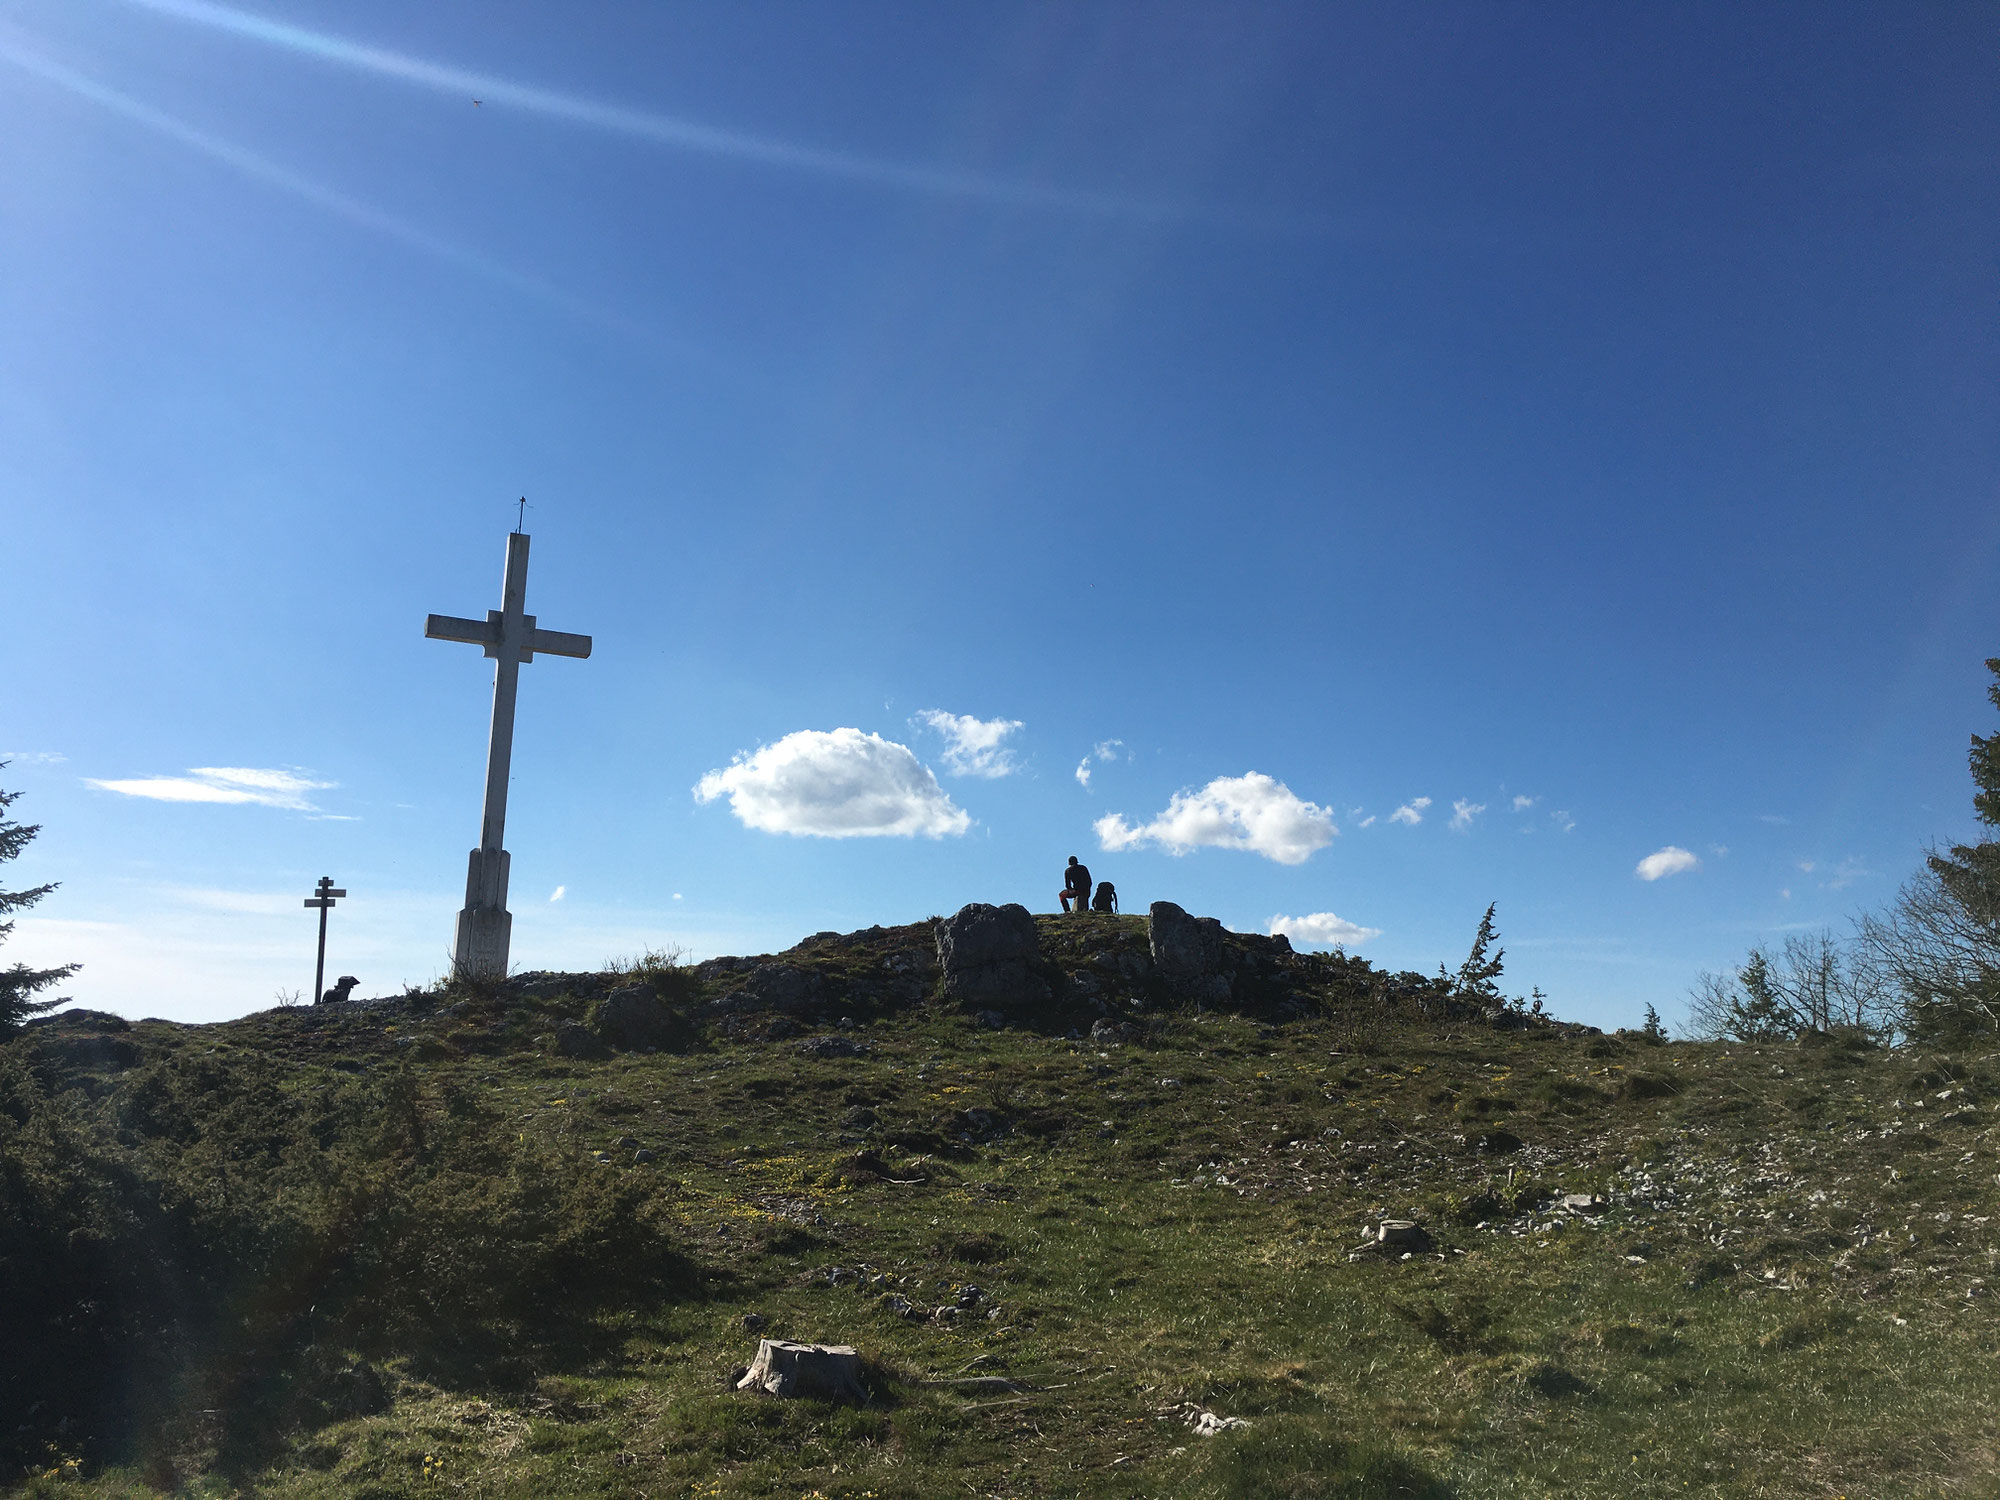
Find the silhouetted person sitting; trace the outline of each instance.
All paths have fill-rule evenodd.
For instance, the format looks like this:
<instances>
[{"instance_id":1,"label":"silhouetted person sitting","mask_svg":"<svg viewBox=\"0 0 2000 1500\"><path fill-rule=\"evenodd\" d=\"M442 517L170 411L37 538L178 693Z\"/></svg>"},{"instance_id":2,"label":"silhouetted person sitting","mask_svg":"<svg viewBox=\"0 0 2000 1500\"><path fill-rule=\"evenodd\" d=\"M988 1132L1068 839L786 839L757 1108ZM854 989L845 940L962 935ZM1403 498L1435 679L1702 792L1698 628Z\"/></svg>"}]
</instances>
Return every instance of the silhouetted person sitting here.
<instances>
[{"instance_id":1,"label":"silhouetted person sitting","mask_svg":"<svg viewBox=\"0 0 2000 1500\"><path fill-rule=\"evenodd\" d=\"M1080 914L1087 909L1092 889L1092 881L1088 868L1080 863L1077 856L1071 855L1065 873L1064 888L1060 896L1062 910L1066 913L1074 912Z\"/></svg>"},{"instance_id":2,"label":"silhouetted person sitting","mask_svg":"<svg viewBox=\"0 0 2000 1500\"><path fill-rule=\"evenodd\" d=\"M1098 913L1114 913L1118 911L1116 889L1110 881L1097 883L1096 891L1091 903L1091 910Z\"/></svg>"}]
</instances>

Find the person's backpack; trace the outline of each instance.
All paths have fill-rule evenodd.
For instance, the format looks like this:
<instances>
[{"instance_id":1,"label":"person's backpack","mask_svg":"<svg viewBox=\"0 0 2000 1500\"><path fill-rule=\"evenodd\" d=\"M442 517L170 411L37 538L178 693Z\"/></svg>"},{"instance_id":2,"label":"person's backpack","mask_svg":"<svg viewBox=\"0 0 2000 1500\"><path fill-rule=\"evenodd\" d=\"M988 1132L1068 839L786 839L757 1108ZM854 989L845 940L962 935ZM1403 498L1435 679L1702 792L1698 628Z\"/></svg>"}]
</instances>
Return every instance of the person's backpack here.
<instances>
[{"instance_id":1,"label":"person's backpack","mask_svg":"<svg viewBox=\"0 0 2000 1500\"><path fill-rule=\"evenodd\" d=\"M1115 888L1111 882L1105 881L1098 884L1091 906L1092 911L1103 913L1113 913L1117 911L1117 898Z\"/></svg>"}]
</instances>

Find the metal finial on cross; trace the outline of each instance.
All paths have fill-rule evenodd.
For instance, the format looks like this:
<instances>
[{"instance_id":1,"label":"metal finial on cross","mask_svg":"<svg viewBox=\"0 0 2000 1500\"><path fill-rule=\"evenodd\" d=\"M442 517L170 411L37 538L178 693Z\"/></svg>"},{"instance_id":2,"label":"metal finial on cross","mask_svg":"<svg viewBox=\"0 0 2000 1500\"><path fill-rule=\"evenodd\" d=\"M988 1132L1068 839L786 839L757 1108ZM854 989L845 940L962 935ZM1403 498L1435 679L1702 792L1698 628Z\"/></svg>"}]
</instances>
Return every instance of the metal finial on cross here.
<instances>
[{"instance_id":1,"label":"metal finial on cross","mask_svg":"<svg viewBox=\"0 0 2000 1500\"><path fill-rule=\"evenodd\" d=\"M506 909L509 858L503 844L519 666L540 653L587 659L593 646L589 636L538 629L535 617L524 612L530 537L518 530L508 535L501 610L489 610L484 621L431 614L427 619L425 637L480 645L496 665L480 847L470 855L465 906L458 916L453 949L454 977L506 977L512 918Z\"/></svg>"},{"instance_id":2,"label":"metal finial on cross","mask_svg":"<svg viewBox=\"0 0 2000 1500\"><path fill-rule=\"evenodd\" d=\"M517 503L519 507L515 532L519 533L524 529L525 509L530 507L524 497L520 497Z\"/></svg>"},{"instance_id":3,"label":"metal finial on cross","mask_svg":"<svg viewBox=\"0 0 2000 1500\"><path fill-rule=\"evenodd\" d=\"M319 929L313 1003L317 1006L323 993L324 960L326 943L328 910L335 904L336 899L346 897L347 891L333 886L332 877L322 876L316 884L315 897L304 899L305 908L319 908Z\"/></svg>"}]
</instances>

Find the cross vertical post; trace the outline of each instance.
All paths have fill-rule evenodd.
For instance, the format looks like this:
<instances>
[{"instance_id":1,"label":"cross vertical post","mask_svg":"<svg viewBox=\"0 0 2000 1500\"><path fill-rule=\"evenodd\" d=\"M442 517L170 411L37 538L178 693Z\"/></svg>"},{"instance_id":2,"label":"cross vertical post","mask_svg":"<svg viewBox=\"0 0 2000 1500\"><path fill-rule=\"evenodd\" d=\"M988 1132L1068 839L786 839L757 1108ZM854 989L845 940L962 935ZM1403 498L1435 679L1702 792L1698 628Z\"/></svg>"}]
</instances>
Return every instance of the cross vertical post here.
<instances>
[{"instance_id":1,"label":"cross vertical post","mask_svg":"<svg viewBox=\"0 0 2000 1500\"><path fill-rule=\"evenodd\" d=\"M425 637L480 645L496 663L480 844L469 859L465 906L458 915L453 944L453 977L503 978L507 972L512 918L506 908L510 857L503 846L519 668L538 652L581 658L590 656L591 637L540 629L524 610L530 537L519 530L508 535L501 611L488 610L486 621L436 615L428 616Z\"/></svg>"},{"instance_id":2,"label":"cross vertical post","mask_svg":"<svg viewBox=\"0 0 2000 1500\"><path fill-rule=\"evenodd\" d=\"M317 957L313 993L313 1005L319 1004L323 991L324 961L327 930L328 912L338 898L344 898L347 894L344 889L333 887L331 876L322 876L316 884L314 897L305 899L305 908L317 908L319 912Z\"/></svg>"}]
</instances>

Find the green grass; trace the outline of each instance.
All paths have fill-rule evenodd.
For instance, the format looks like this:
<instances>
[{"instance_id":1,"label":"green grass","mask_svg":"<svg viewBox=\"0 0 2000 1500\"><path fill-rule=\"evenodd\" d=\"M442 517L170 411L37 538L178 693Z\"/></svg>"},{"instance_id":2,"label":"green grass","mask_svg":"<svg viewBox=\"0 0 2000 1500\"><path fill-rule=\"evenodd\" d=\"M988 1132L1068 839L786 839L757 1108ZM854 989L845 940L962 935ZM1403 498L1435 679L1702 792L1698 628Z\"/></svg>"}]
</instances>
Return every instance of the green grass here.
<instances>
[{"instance_id":1,"label":"green grass","mask_svg":"<svg viewBox=\"0 0 2000 1500\"><path fill-rule=\"evenodd\" d=\"M590 998L514 987L427 1014L302 1026L293 1013L204 1028L140 1025L131 1066L52 1058L46 1036L0 1048L0 1163L22 1223L85 1228L78 1242L12 1238L6 1263L164 1245L174 1278L99 1270L134 1308L178 1296L185 1336L113 1326L126 1384L74 1383L71 1427L27 1406L48 1370L18 1370L7 1395L24 1493L322 1496L1465 1496L1989 1496L2000 1486L1995 1060L1822 1045L1686 1046L1442 1022L1322 994L1326 1009L1286 1022L1159 1012L1147 1043L1106 1050L1062 1038L1064 1015L995 1033L938 1004L851 1003L868 1056L813 1059L791 1042L705 1032L689 1051L566 1062L543 1039ZM855 1343L869 1360L876 1399L861 1409L737 1394L728 1379L755 1351L750 1313L774 1336ZM1403 1262L1349 1257L1383 1216L1422 1219L1438 1250ZM1191 1406L1249 1422L1210 1439L1187 1427ZM876 959L845 952L822 962L864 990ZM1601 1216L1561 1213L1555 1194L1605 1193ZM1476 1149L1495 1130L1519 1149Z\"/></svg>"}]
</instances>

